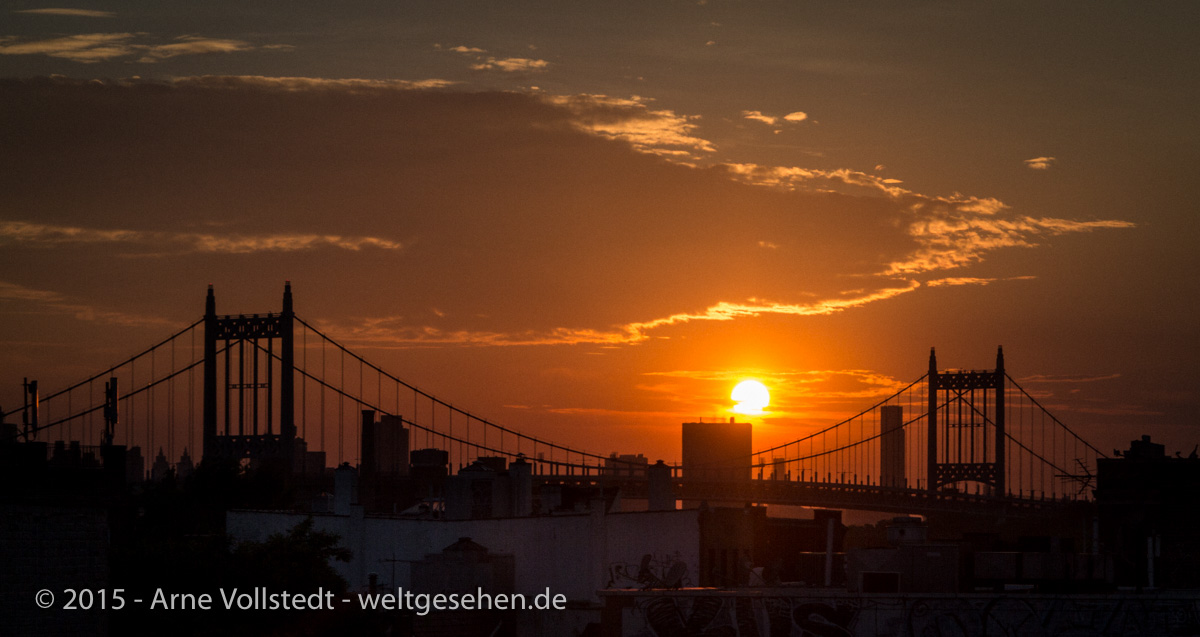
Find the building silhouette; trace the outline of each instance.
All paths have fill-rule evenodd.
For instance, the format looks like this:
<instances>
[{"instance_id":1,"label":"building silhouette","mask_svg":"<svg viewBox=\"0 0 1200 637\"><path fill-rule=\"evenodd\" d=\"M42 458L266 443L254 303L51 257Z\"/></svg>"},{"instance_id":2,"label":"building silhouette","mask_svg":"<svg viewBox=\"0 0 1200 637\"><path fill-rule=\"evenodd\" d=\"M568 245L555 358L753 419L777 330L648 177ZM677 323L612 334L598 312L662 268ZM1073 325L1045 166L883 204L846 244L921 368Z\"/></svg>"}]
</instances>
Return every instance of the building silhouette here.
<instances>
[{"instance_id":1,"label":"building silhouette","mask_svg":"<svg viewBox=\"0 0 1200 637\"><path fill-rule=\"evenodd\" d=\"M718 481L751 479L750 471L752 448L752 425L747 422L737 422L733 417L729 421L691 422L682 424L682 457L683 477L689 480Z\"/></svg>"}]
</instances>

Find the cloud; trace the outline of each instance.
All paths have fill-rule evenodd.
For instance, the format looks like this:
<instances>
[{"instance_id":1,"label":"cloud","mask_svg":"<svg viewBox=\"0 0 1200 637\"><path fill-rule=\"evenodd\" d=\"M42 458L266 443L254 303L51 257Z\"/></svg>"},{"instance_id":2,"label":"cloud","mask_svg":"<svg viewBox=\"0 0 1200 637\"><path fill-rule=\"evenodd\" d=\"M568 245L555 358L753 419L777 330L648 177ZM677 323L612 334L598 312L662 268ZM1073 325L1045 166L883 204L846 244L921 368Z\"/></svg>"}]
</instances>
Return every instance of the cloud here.
<instances>
[{"instance_id":1,"label":"cloud","mask_svg":"<svg viewBox=\"0 0 1200 637\"><path fill-rule=\"evenodd\" d=\"M91 63L118 57L133 55L135 51L129 42L135 35L128 33L98 33L85 34L28 42L7 41L0 44L0 55L45 55L85 63Z\"/></svg>"},{"instance_id":2,"label":"cloud","mask_svg":"<svg viewBox=\"0 0 1200 637\"><path fill-rule=\"evenodd\" d=\"M808 115L800 111L792 112L782 116L776 116L768 115L756 110L746 110L741 113L744 118L777 127L785 123L797 123L802 122L808 119Z\"/></svg>"},{"instance_id":3,"label":"cloud","mask_svg":"<svg viewBox=\"0 0 1200 637\"><path fill-rule=\"evenodd\" d=\"M798 167L768 166L746 163L730 163L722 165L735 178L750 184L779 187L794 190L808 190L820 192L839 190L838 186L851 186L855 188L850 192L869 192L880 193L895 197L912 193L906 189L898 187L901 181L897 179L885 178L849 169L814 169Z\"/></svg>"},{"instance_id":4,"label":"cloud","mask_svg":"<svg viewBox=\"0 0 1200 637\"><path fill-rule=\"evenodd\" d=\"M151 315L132 314L74 301L55 291L35 289L5 281L0 281L0 301L13 301L31 303L45 311L57 314L67 314L78 320L134 327L147 327L175 325L175 322Z\"/></svg>"},{"instance_id":5,"label":"cloud","mask_svg":"<svg viewBox=\"0 0 1200 637\"><path fill-rule=\"evenodd\" d=\"M500 59L492 57L485 58L487 59L469 66L474 70L497 70L505 72L537 72L546 70L550 64L546 60L514 57Z\"/></svg>"},{"instance_id":6,"label":"cloud","mask_svg":"<svg viewBox=\"0 0 1200 637\"><path fill-rule=\"evenodd\" d=\"M116 16L115 12L106 11L66 8L44 8L42 9L31 9L14 11L14 13L33 14L64 16L82 17L99 18L108 18Z\"/></svg>"},{"instance_id":7,"label":"cloud","mask_svg":"<svg viewBox=\"0 0 1200 637\"><path fill-rule=\"evenodd\" d=\"M163 59L167 59L183 55L193 55L211 53L227 53L250 50L254 48L248 43L242 41L226 39L214 39L195 36L179 36L174 43L162 45L148 46L144 48L145 53L139 61L144 62L151 62Z\"/></svg>"},{"instance_id":8,"label":"cloud","mask_svg":"<svg viewBox=\"0 0 1200 637\"><path fill-rule=\"evenodd\" d=\"M92 63L118 58L139 55L138 62L154 62L179 56L212 53L227 53L252 50L256 47L239 40L205 38L198 36L180 36L168 44L147 44L135 42L135 38L145 37L141 34L123 33L92 33L33 41L22 41L10 40L0 43L0 55L43 55L85 63Z\"/></svg>"},{"instance_id":9,"label":"cloud","mask_svg":"<svg viewBox=\"0 0 1200 637\"><path fill-rule=\"evenodd\" d=\"M752 300L744 303L719 302L698 312L683 312L664 317L625 324L608 329L574 328L561 327L541 332L533 330L513 333L469 330L446 330L431 326L413 326L401 316L362 319L356 324L326 325L348 341L373 346L465 345L470 346L531 346L596 344L611 345L627 345L641 343L650 339L652 332L693 322L725 321L769 315L826 316L916 290L921 285L913 280L896 287L884 288L868 292L863 291L806 304L771 303Z\"/></svg>"},{"instance_id":10,"label":"cloud","mask_svg":"<svg viewBox=\"0 0 1200 637\"><path fill-rule=\"evenodd\" d=\"M171 81L172 85L183 87L240 90L255 88L286 92L328 92L355 93L365 91L416 90L439 89L455 85L459 82L444 79L406 80L336 79L297 77L229 76L207 75L178 78Z\"/></svg>"},{"instance_id":11,"label":"cloud","mask_svg":"<svg viewBox=\"0 0 1200 637\"><path fill-rule=\"evenodd\" d=\"M901 186L902 181L848 169L825 170L796 167L776 167L751 164L724 164L734 177L750 183L794 190L809 190L819 192L859 192L883 194L897 202L901 213L898 219L919 247L906 256L891 262L881 273L886 276L902 276L923 272L961 268L981 261L987 253L1004 248L1038 246L1042 238L1071 233L1084 233L1102 229L1124 229L1137 227L1134 223L1121 220L1099 220L1087 221L1018 215L999 199L955 194L944 196L921 194Z\"/></svg>"},{"instance_id":12,"label":"cloud","mask_svg":"<svg viewBox=\"0 0 1200 637\"><path fill-rule=\"evenodd\" d=\"M541 72L547 70L550 64L547 60L519 57L498 58L486 55L488 51L482 48L460 45L444 49L441 45L434 44L434 49L443 50L460 54L477 60L469 68L476 70L495 70L512 73L521 72ZM529 50L535 50L537 46L529 45Z\"/></svg>"},{"instance_id":13,"label":"cloud","mask_svg":"<svg viewBox=\"0 0 1200 637\"><path fill-rule=\"evenodd\" d=\"M648 105L649 100L638 96L620 98L594 94L583 94L570 96L545 96L547 102L565 108L570 112L577 127L593 134L626 141L639 151L670 157L695 158L697 152L713 153L716 149L711 142L695 135L697 116L679 115L670 110L651 110Z\"/></svg>"},{"instance_id":14,"label":"cloud","mask_svg":"<svg viewBox=\"0 0 1200 637\"><path fill-rule=\"evenodd\" d=\"M1030 280L1037 278L1033 276L1013 276L1015 277L995 278L957 277L945 278L927 281L923 284L930 287L949 286L980 285L987 285L991 283L999 281Z\"/></svg>"},{"instance_id":15,"label":"cloud","mask_svg":"<svg viewBox=\"0 0 1200 637\"><path fill-rule=\"evenodd\" d=\"M1055 157L1043 156L1025 160L1023 162L1028 168L1036 170L1045 170L1049 169L1051 165L1057 161Z\"/></svg>"},{"instance_id":16,"label":"cloud","mask_svg":"<svg viewBox=\"0 0 1200 637\"><path fill-rule=\"evenodd\" d=\"M50 291L33 289L8 282L0 281L0 299L9 300L38 301L48 302L49 301L57 301L62 298L60 294Z\"/></svg>"},{"instance_id":17,"label":"cloud","mask_svg":"<svg viewBox=\"0 0 1200 637\"><path fill-rule=\"evenodd\" d=\"M402 247L400 243L375 237L358 237L334 235L301 234L249 235L222 235L203 233L144 231L121 229L101 229L41 224L19 221L0 221L0 244L13 243L53 246L72 244L130 244L143 250L153 248L152 254L159 255L187 253L247 254L257 252L289 252L331 247L354 251L370 248L396 250ZM170 252L160 251L167 245L174 246Z\"/></svg>"},{"instance_id":18,"label":"cloud","mask_svg":"<svg viewBox=\"0 0 1200 637\"><path fill-rule=\"evenodd\" d=\"M1024 383L1082 383L1114 380L1122 376L1118 373L1111 374L1091 375L1046 375L1038 374L1022 377L1019 382Z\"/></svg>"},{"instance_id":19,"label":"cloud","mask_svg":"<svg viewBox=\"0 0 1200 637\"><path fill-rule=\"evenodd\" d=\"M742 111L742 116L746 119L757 121L770 125L776 125L780 118L766 115L759 111L754 110L752 111Z\"/></svg>"},{"instance_id":20,"label":"cloud","mask_svg":"<svg viewBox=\"0 0 1200 637\"><path fill-rule=\"evenodd\" d=\"M697 134L698 118L662 109L643 97L418 90L448 85L442 80L411 82L346 79L200 76L163 83L114 81L101 93L82 80L5 80L3 136L26 135L22 144L41 153L12 161L0 180L0 203L25 219L0 222L0 244L24 249L146 257L170 254L260 254L271 267L326 277L308 253L369 252L381 288L411 290L407 303L440 309L445 315L414 314L398 301L354 309L328 308L339 334L364 345L384 347L591 345L590 350L696 336L707 331L693 328L764 317L829 316L932 287L988 284L1005 279L942 273L983 260L991 250L1036 245L1057 234L1132 227L1128 222L1025 217L995 198L916 193L888 175L855 171L733 164L686 168L644 154L697 163L716 146ZM45 104L68 104L44 117Z\"/></svg>"},{"instance_id":21,"label":"cloud","mask_svg":"<svg viewBox=\"0 0 1200 637\"><path fill-rule=\"evenodd\" d=\"M532 330L517 332L505 332L490 330L446 329L428 325L412 325L404 315L362 318L354 321L328 321L318 322L319 329L339 335L339 340L373 348L403 348L450 345L482 347L538 346L624 343L626 339L619 333L596 330L560 328L544 332Z\"/></svg>"},{"instance_id":22,"label":"cloud","mask_svg":"<svg viewBox=\"0 0 1200 637\"><path fill-rule=\"evenodd\" d=\"M840 298L831 298L807 304L769 303L754 301L743 303L720 302L696 313L680 313L652 320L627 324L621 328L620 333L625 334L627 342L638 342L648 339L648 332L664 327L698 321L729 321L739 318L757 317L772 314L800 316L825 316L874 302L887 299L916 290L921 285L915 281L906 281L900 286L882 288L868 292L857 291Z\"/></svg>"},{"instance_id":23,"label":"cloud","mask_svg":"<svg viewBox=\"0 0 1200 637\"><path fill-rule=\"evenodd\" d=\"M1043 238L1071 233L1085 233L1100 229L1124 229L1137 227L1131 222L1116 220L1082 221L1014 215L1001 218L943 201L930 201L915 208L918 217L908 225L908 230L921 247L906 258L891 263L883 274L896 275L960 268L983 261L985 254L1003 248L1039 246Z\"/></svg>"}]
</instances>

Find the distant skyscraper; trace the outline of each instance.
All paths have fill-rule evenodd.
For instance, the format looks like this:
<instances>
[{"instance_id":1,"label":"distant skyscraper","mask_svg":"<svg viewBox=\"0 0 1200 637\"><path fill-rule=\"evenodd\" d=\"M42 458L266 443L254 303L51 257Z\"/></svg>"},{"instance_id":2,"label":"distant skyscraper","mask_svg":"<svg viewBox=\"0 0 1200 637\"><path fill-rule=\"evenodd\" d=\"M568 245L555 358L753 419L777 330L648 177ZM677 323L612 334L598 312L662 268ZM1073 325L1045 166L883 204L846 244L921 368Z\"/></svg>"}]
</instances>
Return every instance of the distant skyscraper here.
<instances>
[{"instance_id":1,"label":"distant skyscraper","mask_svg":"<svg viewBox=\"0 0 1200 637\"><path fill-rule=\"evenodd\" d=\"M128 451L125 458L126 462L126 484L142 483L145 479L145 468L144 459L141 454L140 446L133 446Z\"/></svg>"},{"instance_id":2,"label":"distant skyscraper","mask_svg":"<svg viewBox=\"0 0 1200 637\"><path fill-rule=\"evenodd\" d=\"M177 478L182 479L186 478L194 472L194 464L186 446L182 453L181 457L176 465L176 472Z\"/></svg>"},{"instance_id":3,"label":"distant skyscraper","mask_svg":"<svg viewBox=\"0 0 1200 637\"><path fill-rule=\"evenodd\" d=\"M151 480L155 482L163 480L170 471L170 466L161 447L151 468Z\"/></svg>"},{"instance_id":4,"label":"distant skyscraper","mask_svg":"<svg viewBox=\"0 0 1200 637\"><path fill-rule=\"evenodd\" d=\"M752 425L747 422L737 422L732 418L727 421L682 423L682 447L683 477L687 479L712 480L742 480L751 478L750 467L752 463Z\"/></svg>"},{"instance_id":5,"label":"distant skyscraper","mask_svg":"<svg viewBox=\"0 0 1200 637\"><path fill-rule=\"evenodd\" d=\"M361 464L364 475L374 475L407 476L409 472L409 430L403 426L402 418L384 413L378 422L374 422L374 410L363 410Z\"/></svg>"},{"instance_id":6,"label":"distant skyscraper","mask_svg":"<svg viewBox=\"0 0 1200 637\"><path fill-rule=\"evenodd\" d=\"M880 486L895 487L905 487L905 433L903 427L903 407L896 405L889 405L881 407L881 449Z\"/></svg>"}]
</instances>

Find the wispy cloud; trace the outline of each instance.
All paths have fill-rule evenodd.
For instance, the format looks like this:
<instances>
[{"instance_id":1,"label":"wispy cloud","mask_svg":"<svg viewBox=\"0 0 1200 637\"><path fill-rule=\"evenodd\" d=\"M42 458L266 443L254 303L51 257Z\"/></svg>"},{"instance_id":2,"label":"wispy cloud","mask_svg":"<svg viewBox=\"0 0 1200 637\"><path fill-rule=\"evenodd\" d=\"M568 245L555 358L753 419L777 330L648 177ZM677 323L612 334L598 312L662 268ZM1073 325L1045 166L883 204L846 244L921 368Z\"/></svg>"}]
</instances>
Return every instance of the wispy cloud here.
<instances>
[{"instance_id":1,"label":"wispy cloud","mask_svg":"<svg viewBox=\"0 0 1200 637\"><path fill-rule=\"evenodd\" d=\"M96 18L110 18L116 15L114 12L107 11L67 8L44 8L38 9L15 10L14 13L47 15L81 17Z\"/></svg>"},{"instance_id":2,"label":"wispy cloud","mask_svg":"<svg viewBox=\"0 0 1200 637\"><path fill-rule=\"evenodd\" d=\"M134 36L129 33L98 33L75 35L44 40L20 42L13 38L0 43L0 55L43 55L71 60L83 63L91 63L118 57L133 55L135 51L129 42Z\"/></svg>"},{"instance_id":3,"label":"wispy cloud","mask_svg":"<svg viewBox=\"0 0 1200 637\"><path fill-rule=\"evenodd\" d=\"M469 68L476 70L495 70L512 73L521 72L539 72L547 70L551 64L547 61L542 59L519 57L511 57L499 58L487 55L488 51L482 48L459 45L452 47L445 47L436 43L433 48L460 54L476 60ZM530 50L537 49L531 45Z\"/></svg>"},{"instance_id":4,"label":"wispy cloud","mask_svg":"<svg viewBox=\"0 0 1200 637\"><path fill-rule=\"evenodd\" d=\"M1026 383L1082 383L1112 380L1119 378L1122 374L1116 373L1111 374L1089 375L1045 375L1039 374L1026 376L1021 378L1019 382Z\"/></svg>"},{"instance_id":5,"label":"wispy cloud","mask_svg":"<svg viewBox=\"0 0 1200 637\"><path fill-rule=\"evenodd\" d=\"M773 303L753 301L742 303L721 302L695 313L680 313L657 319L625 325L621 331L627 335L627 340L635 342L647 339L650 331L663 327L699 321L728 321L740 318L768 315L820 316L833 314L916 290L921 285L914 281L906 281L901 286L881 288L877 290L852 294L805 304Z\"/></svg>"},{"instance_id":6,"label":"wispy cloud","mask_svg":"<svg viewBox=\"0 0 1200 637\"><path fill-rule=\"evenodd\" d=\"M550 103L567 108L580 128L597 135L628 141L638 151L678 158L694 158L696 152L711 153L716 150L712 143L695 135L697 116L685 116L666 109L653 110L647 105L651 100L637 96L622 98L592 94L568 96L549 96L545 98Z\"/></svg>"},{"instance_id":7,"label":"wispy cloud","mask_svg":"<svg viewBox=\"0 0 1200 637\"><path fill-rule=\"evenodd\" d=\"M11 301L32 303L42 311L57 314L67 314L78 320L119 325L130 327L140 327L174 325L175 322L151 315L131 314L112 310L98 306L76 302L55 291L36 289L0 280L0 301Z\"/></svg>"},{"instance_id":8,"label":"wispy cloud","mask_svg":"<svg viewBox=\"0 0 1200 637\"><path fill-rule=\"evenodd\" d=\"M774 125L778 123L778 118L766 115L759 111L755 110L751 110L749 111L742 111L742 116L747 119L770 125Z\"/></svg>"},{"instance_id":9,"label":"wispy cloud","mask_svg":"<svg viewBox=\"0 0 1200 637\"><path fill-rule=\"evenodd\" d=\"M61 300L61 295L55 292L43 290L39 290L4 281L0 281L0 299L9 300L38 301L48 302Z\"/></svg>"},{"instance_id":10,"label":"wispy cloud","mask_svg":"<svg viewBox=\"0 0 1200 637\"><path fill-rule=\"evenodd\" d=\"M872 396L886 396L897 392L909 384L891 376L873 370L851 369L817 370L776 369L738 369L734 370L679 370L646 372L645 375L731 383L747 378L754 378L764 382L770 389L785 385L792 389L788 393L810 397L833 398L858 398ZM842 389L834 390L820 385L841 380ZM858 385L871 387L845 390L846 380Z\"/></svg>"},{"instance_id":11,"label":"wispy cloud","mask_svg":"<svg viewBox=\"0 0 1200 637\"><path fill-rule=\"evenodd\" d=\"M749 183L795 190L828 191L874 193L886 195L897 202L900 216L897 221L905 225L907 233L917 244L918 248L905 256L890 263L881 274L888 276L901 276L924 272L959 268L982 261L987 253L1004 248L1037 246L1043 238L1071 233L1082 233L1102 229L1120 229L1136 227L1134 223L1120 220L1095 220L1085 221L1015 214L1008 205L995 198L968 196L957 193L947 196L925 195L903 187L900 180L848 169L825 170L796 167L775 167L752 164L726 164L725 168L736 178Z\"/></svg>"},{"instance_id":12,"label":"wispy cloud","mask_svg":"<svg viewBox=\"0 0 1200 637\"><path fill-rule=\"evenodd\" d=\"M354 251L369 248L396 250L402 247L399 242L375 237L348 236L320 234L228 235L197 233L130 230L126 229L103 229L41 224L19 221L0 221L0 244L13 243L53 246L68 244L125 244L138 247L155 255L164 255L163 246L172 246L169 255L184 252L205 253L244 254L258 252L290 252L330 247Z\"/></svg>"},{"instance_id":13,"label":"wispy cloud","mask_svg":"<svg viewBox=\"0 0 1200 637\"><path fill-rule=\"evenodd\" d=\"M922 246L908 257L889 264L885 274L894 275L959 268L982 261L987 253L1004 248L1037 246L1046 237L1072 233L1085 233L1100 229L1120 229L1136 227L1132 222L1115 220L1080 221L1051 218L1038 218L1027 216L1013 216L1009 218L997 218L952 205L928 205L929 214L922 214L908 225L909 234Z\"/></svg>"},{"instance_id":14,"label":"wispy cloud","mask_svg":"<svg viewBox=\"0 0 1200 637\"><path fill-rule=\"evenodd\" d=\"M1055 157L1043 156L1025 160L1024 163L1028 168L1036 170L1046 170L1050 168L1052 164L1057 161Z\"/></svg>"},{"instance_id":15,"label":"wispy cloud","mask_svg":"<svg viewBox=\"0 0 1200 637\"><path fill-rule=\"evenodd\" d=\"M401 347L446 345L489 346L534 346L557 345L628 345L640 343L652 338L651 333L666 328L695 322L725 321L769 315L820 316L836 313L913 291L921 285L917 281L908 281L899 286L858 292L807 304L773 303L753 300L743 303L720 302L696 312L683 312L660 318L630 323L606 329L561 327L546 331L529 331L514 333L468 330L448 330L426 325L414 325L401 316L360 319L356 322L328 326L348 341L379 347Z\"/></svg>"},{"instance_id":16,"label":"wispy cloud","mask_svg":"<svg viewBox=\"0 0 1200 637\"><path fill-rule=\"evenodd\" d=\"M744 118L777 127L785 123L797 123L802 122L808 119L807 113L800 111L791 112L781 116L776 116L768 115L756 110L748 110L741 113Z\"/></svg>"},{"instance_id":17,"label":"wispy cloud","mask_svg":"<svg viewBox=\"0 0 1200 637\"><path fill-rule=\"evenodd\" d=\"M752 184L779 187L794 190L807 190L820 191L839 190L841 186L849 186L869 192L880 193L895 197L914 193L897 185L903 181L892 178L886 178L859 171L848 169L836 169L832 170L795 167L769 166L747 163L730 163L723 165L734 178Z\"/></svg>"},{"instance_id":18,"label":"wispy cloud","mask_svg":"<svg viewBox=\"0 0 1200 637\"><path fill-rule=\"evenodd\" d=\"M931 280L923 284L930 287L949 286L984 285L999 281L1032 280L1037 277L1032 276L1013 276L1015 277L993 278L963 277L954 277Z\"/></svg>"},{"instance_id":19,"label":"wispy cloud","mask_svg":"<svg viewBox=\"0 0 1200 637\"><path fill-rule=\"evenodd\" d=\"M198 36L181 36L166 44L150 44L136 41L146 36L142 34L124 33L93 33L31 41L10 38L0 43L0 55L43 55L85 63L93 63L122 57L139 56L138 62L154 62L179 56L212 53L227 53L253 50L255 46L239 40L206 38Z\"/></svg>"},{"instance_id":20,"label":"wispy cloud","mask_svg":"<svg viewBox=\"0 0 1200 637\"><path fill-rule=\"evenodd\" d=\"M546 70L549 66L549 62L541 59L523 58L516 57L504 58L487 57L487 58L469 66L475 70L497 70L507 72L534 72Z\"/></svg>"},{"instance_id":21,"label":"wispy cloud","mask_svg":"<svg viewBox=\"0 0 1200 637\"><path fill-rule=\"evenodd\" d=\"M179 36L174 43L134 48L144 51L144 55L138 60L142 62L152 62L184 55L193 55L211 53L228 53L251 50L255 48L248 43L243 41L227 39L215 39L196 36Z\"/></svg>"},{"instance_id":22,"label":"wispy cloud","mask_svg":"<svg viewBox=\"0 0 1200 637\"><path fill-rule=\"evenodd\" d=\"M173 85L212 88L238 89L253 87L289 92L312 91L331 91L348 92L376 90L408 90L439 89L455 85L457 82L443 79L405 80L337 79L299 77L232 76L207 75L178 78L172 81Z\"/></svg>"}]
</instances>

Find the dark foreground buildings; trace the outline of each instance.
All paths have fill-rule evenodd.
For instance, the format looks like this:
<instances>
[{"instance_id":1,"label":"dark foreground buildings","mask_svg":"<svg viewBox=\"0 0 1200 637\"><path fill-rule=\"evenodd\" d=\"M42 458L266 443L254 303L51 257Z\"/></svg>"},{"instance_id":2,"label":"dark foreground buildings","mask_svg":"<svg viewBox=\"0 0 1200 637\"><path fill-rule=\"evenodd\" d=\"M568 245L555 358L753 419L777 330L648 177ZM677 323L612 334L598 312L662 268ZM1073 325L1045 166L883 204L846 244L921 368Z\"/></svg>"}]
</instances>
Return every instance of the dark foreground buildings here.
<instances>
[{"instance_id":1,"label":"dark foreground buildings","mask_svg":"<svg viewBox=\"0 0 1200 637\"><path fill-rule=\"evenodd\" d=\"M164 614L149 616L147 626L171 626L177 634L257 634L264 625L291 635L351 626L360 634L635 635L926 635L956 625L959 634L1028 634L1034 625L1047 634L1200 634L1200 544L1192 539L1200 514L1200 458L1169 456L1146 437L1117 457L1100 461L1091 513L1056 526L899 516L875 526L846 527L840 510L811 510L807 519L776 517L768 508L744 502L699 502L683 507L671 494L676 474L637 455L614 456L595 485L544 481L537 460L482 457L454 472L445 450L410 448L411 435L402 423L366 413L363 420L362 465L325 468L322 458L300 449L289 477L254 470L227 473L181 460L172 471L146 471L141 454L115 447L10 442L0 445L3 578L0 600L10 634L124 634L133 615L42 611L32 604L35 592L67 582L94 590L162 585L186 592L205 583L270 581L336 588L348 595L410 591L430 595L485 588L489 594L564 596L562 609L538 612L496 608L429 613L343 609L302 614L256 615ZM729 467L729 459L750 455L749 431L739 422L685 424L684 477L750 480L750 472ZM286 570L314 555L328 564L330 580L309 578L319 567ZM648 478L649 490L635 499L622 493L622 483ZM253 573L230 575L240 564L254 564ZM696 447L719 443L719 457Z\"/></svg>"}]
</instances>

